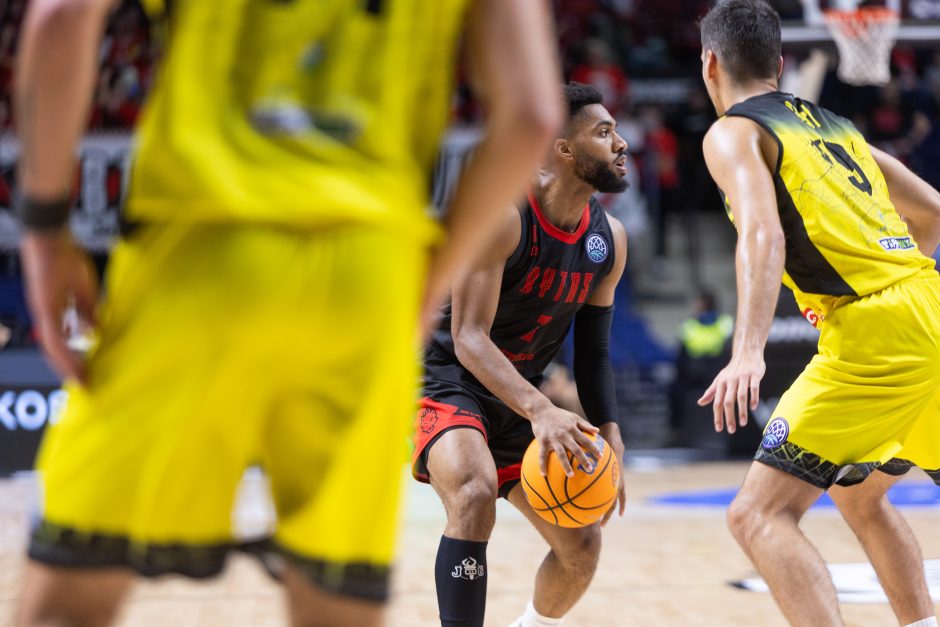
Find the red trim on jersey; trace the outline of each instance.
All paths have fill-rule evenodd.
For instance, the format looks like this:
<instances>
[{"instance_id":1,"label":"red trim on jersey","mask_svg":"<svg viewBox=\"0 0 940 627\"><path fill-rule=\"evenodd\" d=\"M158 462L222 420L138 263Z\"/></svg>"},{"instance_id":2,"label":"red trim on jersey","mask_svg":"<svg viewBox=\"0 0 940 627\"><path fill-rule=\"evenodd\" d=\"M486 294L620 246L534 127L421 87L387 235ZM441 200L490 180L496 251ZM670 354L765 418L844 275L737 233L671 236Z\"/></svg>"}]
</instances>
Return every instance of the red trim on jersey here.
<instances>
[{"instance_id":1,"label":"red trim on jersey","mask_svg":"<svg viewBox=\"0 0 940 627\"><path fill-rule=\"evenodd\" d=\"M521 479L521 463L517 463L506 467L498 468L497 467L498 487L503 487L501 486L507 482Z\"/></svg>"},{"instance_id":2,"label":"red trim on jersey","mask_svg":"<svg viewBox=\"0 0 940 627\"><path fill-rule=\"evenodd\" d=\"M530 188L527 193L529 203L532 208L541 227L547 233L553 238L568 244L574 244L583 236L587 229L590 221L590 205L586 202L580 222L575 232L571 233L565 231L555 226L545 217L535 196Z\"/></svg>"}]
</instances>

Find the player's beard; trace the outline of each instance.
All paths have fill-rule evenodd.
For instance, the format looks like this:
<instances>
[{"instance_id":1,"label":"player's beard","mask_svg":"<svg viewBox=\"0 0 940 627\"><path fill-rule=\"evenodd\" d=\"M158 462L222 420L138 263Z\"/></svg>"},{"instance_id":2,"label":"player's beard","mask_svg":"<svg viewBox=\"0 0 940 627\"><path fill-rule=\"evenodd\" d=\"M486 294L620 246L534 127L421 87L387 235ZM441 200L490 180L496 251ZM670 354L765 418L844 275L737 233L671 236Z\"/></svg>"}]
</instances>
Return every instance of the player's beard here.
<instances>
[{"instance_id":1,"label":"player's beard","mask_svg":"<svg viewBox=\"0 0 940 627\"><path fill-rule=\"evenodd\" d=\"M575 175L593 187L600 193L621 193L629 187L629 182L612 170L609 162L598 159L583 153L575 155Z\"/></svg>"}]
</instances>

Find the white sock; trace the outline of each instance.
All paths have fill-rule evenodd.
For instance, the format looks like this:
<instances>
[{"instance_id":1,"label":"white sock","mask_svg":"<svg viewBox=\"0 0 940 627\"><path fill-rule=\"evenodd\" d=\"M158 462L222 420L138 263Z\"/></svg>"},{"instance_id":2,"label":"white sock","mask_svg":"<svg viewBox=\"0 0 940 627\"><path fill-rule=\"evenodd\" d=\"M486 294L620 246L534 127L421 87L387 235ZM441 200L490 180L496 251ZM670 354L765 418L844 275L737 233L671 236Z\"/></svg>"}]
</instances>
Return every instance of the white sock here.
<instances>
[{"instance_id":1,"label":"white sock","mask_svg":"<svg viewBox=\"0 0 940 627\"><path fill-rule=\"evenodd\" d=\"M565 617L556 618L546 617L539 614L535 609L532 601L530 601L523 615L516 620L510 627L560 627Z\"/></svg>"},{"instance_id":2,"label":"white sock","mask_svg":"<svg viewBox=\"0 0 940 627\"><path fill-rule=\"evenodd\" d=\"M925 618L905 626L906 627L938 627L938 622L936 616L933 617Z\"/></svg>"}]
</instances>

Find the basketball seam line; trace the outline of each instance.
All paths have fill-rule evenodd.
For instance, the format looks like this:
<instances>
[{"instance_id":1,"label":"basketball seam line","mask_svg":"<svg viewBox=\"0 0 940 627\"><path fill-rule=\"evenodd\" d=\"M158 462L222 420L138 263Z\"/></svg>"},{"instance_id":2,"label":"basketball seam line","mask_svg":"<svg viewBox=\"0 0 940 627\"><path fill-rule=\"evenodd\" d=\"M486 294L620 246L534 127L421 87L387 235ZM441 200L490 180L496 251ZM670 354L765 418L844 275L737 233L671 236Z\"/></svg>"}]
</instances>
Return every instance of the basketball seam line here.
<instances>
[{"instance_id":1,"label":"basketball seam line","mask_svg":"<svg viewBox=\"0 0 940 627\"><path fill-rule=\"evenodd\" d=\"M610 464L613 458L612 450L607 458L607 462L602 470L601 469L588 485L584 487L577 493L573 495L568 494L568 479L566 475L564 486L565 494L567 500L564 504L570 503L576 507L579 507L573 503L573 500L589 489L603 476ZM589 509L595 509L593 508L586 508ZM578 508L581 509L586 509L584 508Z\"/></svg>"},{"instance_id":2,"label":"basketball seam line","mask_svg":"<svg viewBox=\"0 0 940 627\"><path fill-rule=\"evenodd\" d=\"M554 511L552 506L548 502L542 495L538 493L534 487L527 479L523 473L521 476L522 481L530 488L530 492L536 496L546 505L546 509L539 510L533 506L533 510L537 512L542 511L547 511L552 514L556 525L558 524L558 518Z\"/></svg>"}]
</instances>

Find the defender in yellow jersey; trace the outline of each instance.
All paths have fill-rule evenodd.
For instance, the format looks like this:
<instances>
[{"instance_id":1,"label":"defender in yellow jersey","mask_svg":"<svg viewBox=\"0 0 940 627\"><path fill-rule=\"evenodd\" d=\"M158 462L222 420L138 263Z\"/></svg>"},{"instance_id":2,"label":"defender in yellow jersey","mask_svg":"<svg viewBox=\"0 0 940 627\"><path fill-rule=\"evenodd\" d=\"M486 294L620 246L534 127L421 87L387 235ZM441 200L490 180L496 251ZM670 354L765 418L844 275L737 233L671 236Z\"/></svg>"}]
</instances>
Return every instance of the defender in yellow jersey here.
<instances>
[{"instance_id":1,"label":"defender in yellow jersey","mask_svg":"<svg viewBox=\"0 0 940 627\"><path fill-rule=\"evenodd\" d=\"M731 531L762 574L787 619L794 625L842 625L835 593L822 559L797 527L800 518L825 489L829 491L866 550L902 625L937 626L916 539L884 493L915 464L940 483L940 278L930 257L940 241L940 194L892 158L871 147L848 120L777 89L782 66L779 16L762 0L726 0L716 5L701 22L703 79L720 118L705 136L704 152L708 168L720 188L737 229L738 309L731 360L698 401L713 406L716 431L746 424L748 407L755 408L765 367L763 356L781 280L792 289L807 318L820 328L819 352L777 405L742 488L727 513Z\"/></svg>"},{"instance_id":2,"label":"defender in yellow jersey","mask_svg":"<svg viewBox=\"0 0 940 627\"><path fill-rule=\"evenodd\" d=\"M244 468L259 463L267 470L278 519L272 535L249 548L278 558L293 625L376 625L386 598L418 364L416 346L450 280L474 260L544 153L561 117L556 62L543 0L234 0L173 0L166 56L139 128L124 217L131 226L112 252L105 300L97 313L98 343L85 361L68 350L62 327L63 310L72 302L88 325L94 322L97 294L85 256L70 240L66 224L74 154L91 94L97 46L110 0L33 0L26 19L17 78L17 118L21 139L22 253L29 299L43 349L69 386L68 410L46 435L37 463L43 490L16 624L104 625L110 623L136 574L208 577L221 571L227 554L242 541L233 532L232 507ZM439 228L426 217L433 159L447 121L457 41L463 36L490 111L486 134L449 207L446 242L432 251Z\"/></svg>"}]
</instances>

